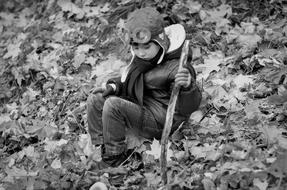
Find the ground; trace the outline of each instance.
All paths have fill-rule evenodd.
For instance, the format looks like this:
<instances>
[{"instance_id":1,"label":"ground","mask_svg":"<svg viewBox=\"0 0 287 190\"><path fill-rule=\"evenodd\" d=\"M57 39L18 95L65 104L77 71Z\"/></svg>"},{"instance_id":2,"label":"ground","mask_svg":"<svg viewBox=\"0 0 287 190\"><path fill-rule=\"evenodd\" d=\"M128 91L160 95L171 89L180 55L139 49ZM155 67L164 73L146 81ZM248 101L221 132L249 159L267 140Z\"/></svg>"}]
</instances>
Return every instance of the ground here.
<instances>
[{"instance_id":1,"label":"ground","mask_svg":"<svg viewBox=\"0 0 287 190\"><path fill-rule=\"evenodd\" d=\"M13 0L0 4L0 114L0 189L88 189L93 183L101 181L110 189L188 189L223 190L227 189L282 190L287 189L287 129L287 20L287 4L286 0L244 1L229 0L183 1L169 1L153 0L145 1L119 0L115 1L47 0L43 1L21 0ZM123 23L128 13L136 7L155 6L166 19L167 24L181 23L185 27L193 55L192 63L197 73L197 81L203 92L203 99L200 109L191 116L189 122L170 138L168 153L168 185L162 184L159 160L161 145L156 139L150 142L131 133L127 137L127 144L134 152L127 165L98 172L87 172L87 166L94 160L100 159L100 154L92 145L87 131L86 112L86 100L92 89L98 87L110 77L118 75L131 56L122 34Z\"/></svg>"}]
</instances>

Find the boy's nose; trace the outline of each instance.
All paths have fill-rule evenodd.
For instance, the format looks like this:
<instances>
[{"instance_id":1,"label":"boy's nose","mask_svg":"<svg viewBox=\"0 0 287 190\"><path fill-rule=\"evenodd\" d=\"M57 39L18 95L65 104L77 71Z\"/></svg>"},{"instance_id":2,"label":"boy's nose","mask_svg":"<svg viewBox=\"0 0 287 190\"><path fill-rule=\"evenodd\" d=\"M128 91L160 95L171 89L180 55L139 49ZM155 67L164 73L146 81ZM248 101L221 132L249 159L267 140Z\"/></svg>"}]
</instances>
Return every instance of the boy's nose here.
<instances>
[{"instance_id":1,"label":"boy's nose","mask_svg":"<svg viewBox=\"0 0 287 190\"><path fill-rule=\"evenodd\" d=\"M140 51L139 54L142 58L143 57L145 56L145 52L144 51Z\"/></svg>"}]
</instances>

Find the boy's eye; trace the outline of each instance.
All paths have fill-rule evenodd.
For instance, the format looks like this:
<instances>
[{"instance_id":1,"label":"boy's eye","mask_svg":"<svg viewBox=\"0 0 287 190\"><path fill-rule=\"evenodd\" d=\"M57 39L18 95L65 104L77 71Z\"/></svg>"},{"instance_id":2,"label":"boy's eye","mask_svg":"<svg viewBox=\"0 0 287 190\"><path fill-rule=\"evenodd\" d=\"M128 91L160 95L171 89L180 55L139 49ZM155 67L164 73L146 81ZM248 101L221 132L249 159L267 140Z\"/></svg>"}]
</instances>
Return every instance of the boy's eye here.
<instances>
[{"instance_id":1,"label":"boy's eye","mask_svg":"<svg viewBox=\"0 0 287 190\"><path fill-rule=\"evenodd\" d=\"M133 49L137 49L135 50L142 49L149 49L151 45L150 44L150 43L146 44L142 44L140 45L136 44L138 45L133 45Z\"/></svg>"},{"instance_id":2,"label":"boy's eye","mask_svg":"<svg viewBox=\"0 0 287 190\"><path fill-rule=\"evenodd\" d=\"M145 44L147 45L143 45L143 49L147 49L150 48L150 44Z\"/></svg>"}]
</instances>

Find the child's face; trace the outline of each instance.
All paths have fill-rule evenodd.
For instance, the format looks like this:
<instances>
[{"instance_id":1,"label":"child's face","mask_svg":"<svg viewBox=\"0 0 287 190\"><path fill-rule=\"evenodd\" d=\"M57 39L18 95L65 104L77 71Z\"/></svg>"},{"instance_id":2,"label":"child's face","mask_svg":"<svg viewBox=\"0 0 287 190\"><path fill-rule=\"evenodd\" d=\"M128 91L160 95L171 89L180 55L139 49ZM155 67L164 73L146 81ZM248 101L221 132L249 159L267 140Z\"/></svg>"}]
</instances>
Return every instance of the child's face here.
<instances>
[{"instance_id":1,"label":"child's face","mask_svg":"<svg viewBox=\"0 0 287 190\"><path fill-rule=\"evenodd\" d=\"M150 43L142 44L133 44L132 47L135 54L138 57L145 60L150 60L156 56L160 49L160 46L157 44L153 42L148 42Z\"/></svg>"}]
</instances>

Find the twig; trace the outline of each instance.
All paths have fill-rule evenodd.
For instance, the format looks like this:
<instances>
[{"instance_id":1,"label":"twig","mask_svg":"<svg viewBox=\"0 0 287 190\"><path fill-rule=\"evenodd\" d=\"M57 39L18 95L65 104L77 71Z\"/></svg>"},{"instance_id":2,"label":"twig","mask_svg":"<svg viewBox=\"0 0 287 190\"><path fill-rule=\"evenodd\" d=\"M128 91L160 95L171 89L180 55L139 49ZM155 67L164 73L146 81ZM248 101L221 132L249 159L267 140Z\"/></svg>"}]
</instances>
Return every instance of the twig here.
<instances>
[{"instance_id":1,"label":"twig","mask_svg":"<svg viewBox=\"0 0 287 190\"><path fill-rule=\"evenodd\" d=\"M134 153L137 149L137 146L133 151L126 159L126 160L123 161L119 166L119 167L123 165L127 160L129 160Z\"/></svg>"},{"instance_id":2,"label":"twig","mask_svg":"<svg viewBox=\"0 0 287 190\"><path fill-rule=\"evenodd\" d=\"M167 162L167 150L168 138L171 130L174 112L175 111L175 107L177 100L180 88L174 85L169 102L165 123L162 135L161 142L161 156L160 160L162 179L163 184L166 185L167 183L167 166L166 168ZM179 71L183 69L183 65L186 63L188 54L189 46L189 40L186 40L183 46L180 59L179 66Z\"/></svg>"}]
</instances>

